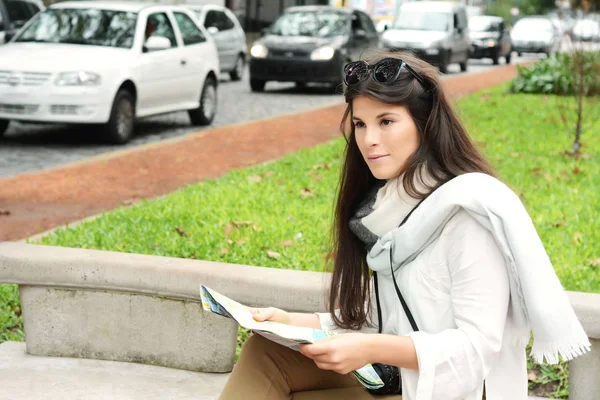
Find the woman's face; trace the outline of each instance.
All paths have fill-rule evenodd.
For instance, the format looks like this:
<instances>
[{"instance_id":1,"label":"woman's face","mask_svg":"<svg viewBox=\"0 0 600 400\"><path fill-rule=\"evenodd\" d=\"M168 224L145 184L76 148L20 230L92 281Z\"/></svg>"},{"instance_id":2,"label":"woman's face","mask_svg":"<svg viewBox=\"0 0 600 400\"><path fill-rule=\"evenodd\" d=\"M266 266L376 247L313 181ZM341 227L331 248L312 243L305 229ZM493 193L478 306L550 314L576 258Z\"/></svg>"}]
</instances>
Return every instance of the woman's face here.
<instances>
[{"instance_id":1,"label":"woman's face","mask_svg":"<svg viewBox=\"0 0 600 400\"><path fill-rule=\"evenodd\" d=\"M403 106L383 103L366 96L359 96L352 100L353 123L355 130L356 141L359 149L373 176L378 179L385 180L397 177L408 159L417 149L420 143L420 139L417 128L407 108Z\"/></svg>"}]
</instances>

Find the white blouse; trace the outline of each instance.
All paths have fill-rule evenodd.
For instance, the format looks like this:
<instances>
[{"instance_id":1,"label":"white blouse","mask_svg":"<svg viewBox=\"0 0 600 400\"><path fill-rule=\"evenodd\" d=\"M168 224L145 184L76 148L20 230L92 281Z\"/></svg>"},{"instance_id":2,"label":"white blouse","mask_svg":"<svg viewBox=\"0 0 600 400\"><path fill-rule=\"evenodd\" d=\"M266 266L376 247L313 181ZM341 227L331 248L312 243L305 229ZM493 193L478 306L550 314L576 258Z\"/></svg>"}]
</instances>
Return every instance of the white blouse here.
<instances>
[{"instance_id":1,"label":"white blouse","mask_svg":"<svg viewBox=\"0 0 600 400\"><path fill-rule=\"evenodd\" d=\"M378 274L379 289L382 312L383 333L411 336L416 349L420 370L402 369L403 400L450 400L454 399L481 400L485 383L487 400L526 400L528 391L525 348L509 343L505 339L511 331L509 279L504 257L492 234L462 209L446 224L441 235L425 248L414 260L400 268L396 273L396 280L420 331L413 332L395 291L390 275ZM335 326L329 313L318 313L323 330L345 331ZM405 216L417 201L402 201L399 205ZM377 325L376 304L374 300L371 321ZM376 327L363 327L362 332L377 332Z\"/></svg>"}]
</instances>

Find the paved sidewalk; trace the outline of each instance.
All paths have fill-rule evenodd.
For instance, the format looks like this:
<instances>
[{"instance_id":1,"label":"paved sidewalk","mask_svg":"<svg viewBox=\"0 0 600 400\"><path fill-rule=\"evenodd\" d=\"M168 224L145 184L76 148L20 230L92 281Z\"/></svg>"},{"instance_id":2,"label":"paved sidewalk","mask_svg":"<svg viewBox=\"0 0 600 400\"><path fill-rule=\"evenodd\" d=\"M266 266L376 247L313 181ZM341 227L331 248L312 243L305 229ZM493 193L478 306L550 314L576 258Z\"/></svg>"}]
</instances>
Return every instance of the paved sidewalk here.
<instances>
[{"instance_id":1,"label":"paved sidewalk","mask_svg":"<svg viewBox=\"0 0 600 400\"><path fill-rule=\"evenodd\" d=\"M345 105L342 104L322 109L207 130L182 137L103 155L62 167L33 174L23 174L0 180L0 241L19 240L52 228L130 203L136 199L150 198L170 192L187 184L220 176L230 170L264 162L339 137L338 125ZM454 99L509 80L516 76L516 65L507 65L471 75L448 77L444 82Z\"/></svg>"}]
</instances>

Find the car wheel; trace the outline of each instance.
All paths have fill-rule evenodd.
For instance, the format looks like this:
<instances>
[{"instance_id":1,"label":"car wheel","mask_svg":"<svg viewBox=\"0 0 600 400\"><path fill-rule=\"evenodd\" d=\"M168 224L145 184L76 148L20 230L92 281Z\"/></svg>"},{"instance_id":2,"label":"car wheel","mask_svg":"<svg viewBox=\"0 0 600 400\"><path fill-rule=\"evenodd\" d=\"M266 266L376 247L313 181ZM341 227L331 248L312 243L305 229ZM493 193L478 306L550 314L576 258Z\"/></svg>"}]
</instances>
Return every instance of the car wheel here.
<instances>
[{"instance_id":1,"label":"car wheel","mask_svg":"<svg viewBox=\"0 0 600 400\"><path fill-rule=\"evenodd\" d=\"M118 144L125 144L132 138L135 130L135 100L133 95L128 90L122 89L118 91L113 103L109 120L105 126L105 132L111 143Z\"/></svg>"},{"instance_id":2,"label":"car wheel","mask_svg":"<svg viewBox=\"0 0 600 400\"><path fill-rule=\"evenodd\" d=\"M492 59L492 61L494 65L499 65L499 51L497 51L493 54Z\"/></svg>"},{"instance_id":3,"label":"car wheel","mask_svg":"<svg viewBox=\"0 0 600 400\"><path fill-rule=\"evenodd\" d=\"M3 137L9 126L10 122L10 120L0 119L0 137Z\"/></svg>"},{"instance_id":4,"label":"car wheel","mask_svg":"<svg viewBox=\"0 0 600 400\"><path fill-rule=\"evenodd\" d=\"M265 80L254 79L250 79L250 83L251 89L253 92L263 92L265 88L266 82Z\"/></svg>"},{"instance_id":5,"label":"car wheel","mask_svg":"<svg viewBox=\"0 0 600 400\"><path fill-rule=\"evenodd\" d=\"M245 63L244 59L242 55L239 55L236 61L235 68L230 73L231 80L236 81L238 81L242 79Z\"/></svg>"},{"instance_id":6,"label":"car wheel","mask_svg":"<svg viewBox=\"0 0 600 400\"><path fill-rule=\"evenodd\" d=\"M191 122L194 125L208 125L213 121L217 108L217 85L215 80L212 76L208 76L205 81L201 94L200 103L198 108L188 111Z\"/></svg>"},{"instance_id":7,"label":"car wheel","mask_svg":"<svg viewBox=\"0 0 600 400\"><path fill-rule=\"evenodd\" d=\"M510 64L511 62L511 60L512 52L510 52L505 56L505 60L506 64Z\"/></svg>"},{"instance_id":8,"label":"car wheel","mask_svg":"<svg viewBox=\"0 0 600 400\"><path fill-rule=\"evenodd\" d=\"M448 52L444 52L442 57L441 58L439 66L439 71L444 74L445 74L448 72L448 68L450 57L450 53Z\"/></svg>"}]
</instances>

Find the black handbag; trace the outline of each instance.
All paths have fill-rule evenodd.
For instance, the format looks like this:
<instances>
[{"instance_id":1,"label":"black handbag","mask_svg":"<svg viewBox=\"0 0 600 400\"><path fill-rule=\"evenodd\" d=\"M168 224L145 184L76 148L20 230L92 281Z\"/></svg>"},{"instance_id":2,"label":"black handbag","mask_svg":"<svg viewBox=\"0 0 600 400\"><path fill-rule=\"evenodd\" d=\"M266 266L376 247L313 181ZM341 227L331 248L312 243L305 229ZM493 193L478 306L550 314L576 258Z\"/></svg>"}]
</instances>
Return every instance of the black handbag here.
<instances>
[{"instance_id":1,"label":"black handbag","mask_svg":"<svg viewBox=\"0 0 600 400\"><path fill-rule=\"evenodd\" d=\"M378 389L367 389L371 394L378 395L383 395L402 394L402 381L399 367L380 363L371 364L385 385ZM418 327L411 312L400 291L394 275L392 259L393 249L393 244L390 249L390 266L391 274L397 295L413 330L418 331ZM377 272L374 272L374 286L376 297L378 320L378 331L382 334L382 319L378 287ZM420 205L423 200L421 200L405 217L398 227L400 227L405 223L416 208Z\"/></svg>"}]
</instances>

